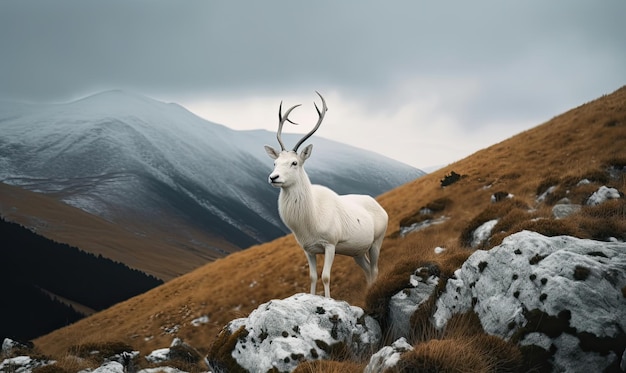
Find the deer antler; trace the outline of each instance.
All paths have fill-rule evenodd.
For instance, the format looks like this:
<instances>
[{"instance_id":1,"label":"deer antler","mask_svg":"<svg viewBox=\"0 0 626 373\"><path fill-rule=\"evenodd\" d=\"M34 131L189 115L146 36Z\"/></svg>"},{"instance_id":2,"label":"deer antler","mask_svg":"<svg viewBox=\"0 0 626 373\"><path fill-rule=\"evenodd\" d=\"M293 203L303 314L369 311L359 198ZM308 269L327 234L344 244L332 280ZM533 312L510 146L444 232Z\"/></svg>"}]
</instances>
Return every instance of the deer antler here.
<instances>
[{"instance_id":1,"label":"deer antler","mask_svg":"<svg viewBox=\"0 0 626 373\"><path fill-rule=\"evenodd\" d=\"M316 92L321 99L322 101L322 110L319 109L316 103L314 103L314 105L317 111L319 117L317 123L313 129L312 131L311 131L307 134L297 143L293 149L295 153L299 147L303 143L310 137L315 133L320 126L322 122L326 112L328 109L326 105L326 103L324 99L320 93L316 91Z\"/></svg>"},{"instance_id":2,"label":"deer antler","mask_svg":"<svg viewBox=\"0 0 626 373\"><path fill-rule=\"evenodd\" d=\"M297 125L298 124L294 122L289 119L288 116L292 110L299 106L301 106L301 104L295 105L287 110L284 117L283 118L282 111L282 100L279 106L279 125L277 135L277 139L281 147L281 150L286 150L281 138L282 128L285 121L288 121L293 124Z\"/></svg>"}]
</instances>

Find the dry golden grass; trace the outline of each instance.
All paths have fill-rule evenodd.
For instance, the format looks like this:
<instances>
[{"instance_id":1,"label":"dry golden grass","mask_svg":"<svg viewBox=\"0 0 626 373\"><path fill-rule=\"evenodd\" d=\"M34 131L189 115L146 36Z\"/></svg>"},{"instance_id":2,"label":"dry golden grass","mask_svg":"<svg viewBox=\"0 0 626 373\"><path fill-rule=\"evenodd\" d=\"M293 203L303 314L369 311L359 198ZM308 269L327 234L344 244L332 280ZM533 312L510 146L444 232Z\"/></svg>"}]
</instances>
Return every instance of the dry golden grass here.
<instances>
[{"instance_id":1,"label":"dry golden grass","mask_svg":"<svg viewBox=\"0 0 626 373\"><path fill-rule=\"evenodd\" d=\"M334 297L365 308L385 323L386 305L390 296L408 284L409 275L419 267L430 266L445 278L459 267L472 250L461 246L460 237L481 213L490 209L499 210L501 236L523 229L551 230L600 237L607 236L600 227L612 224L610 235L623 228L625 213L623 200L612 202L597 208L586 208L559 223L551 219L551 205L536 203L537 190L560 183L572 190L571 183L582 176L592 177L595 187L609 168L621 169L626 163L626 86L612 94L578 107L545 123L382 195L378 199L390 215L388 234L381 251L379 280L366 290L364 274L351 258L338 256L333 264L331 291ZM229 255L172 280L162 286L35 340L36 346L44 353L53 356L64 356L72 344L104 341L124 341L145 354L154 349L168 346L174 336L178 336L204 354L209 350L222 327L233 318L245 316L260 304L275 298L284 298L298 292L308 292L309 283L306 259L291 235ZM456 371L505 371L517 363L517 352L510 346L487 337L470 321L457 328L450 327L443 333L427 329L424 321L429 315L431 305L413 319L416 350L408 356L406 366L398 371L413 371L418 367ZM444 207L433 214L449 218L445 222L401 237L391 235L399 229L401 220L414 216L422 208L445 200ZM362 362L326 363L310 363L301 369L339 371L344 363L347 371L359 370ZM625 173L616 172L604 181L623 192L626 188ZM514 202L503 201L493 205L489 199L495 191L514 194ZM466 176L443 189L439 181L452 171ZM211 322L197 327L191 325L190 320L207 314ZM586 188L570 192L574 199L583 199L591 190ZM447 250L438 256L432 251L437 245ZM169 334L164 329L176 326L180 327L176 333ZM501 238L497 231L490 243Z\"/></svg>"},{"instance_id":2,"label":"dry golden grass","mask_svg":"<svg viewBox=\"0 0 626 373\"><path fill-rule=\"evenodd\" d=\"M184 225L173 222L171 226L152 226L134 221L120 222L116 224L63 203L53 196L32 192L16 187L0 183L0 214L10 220L30 228L55 241L65 243L79 248L85 251L117 261L166 281L197 268L203 263L217 259L219 256L206 250L205 246L222 246L224 249L234 251L237 247L190 227L179 228ZM166 236L161 232L171 230Z\"/></svg>"}]
</instances>

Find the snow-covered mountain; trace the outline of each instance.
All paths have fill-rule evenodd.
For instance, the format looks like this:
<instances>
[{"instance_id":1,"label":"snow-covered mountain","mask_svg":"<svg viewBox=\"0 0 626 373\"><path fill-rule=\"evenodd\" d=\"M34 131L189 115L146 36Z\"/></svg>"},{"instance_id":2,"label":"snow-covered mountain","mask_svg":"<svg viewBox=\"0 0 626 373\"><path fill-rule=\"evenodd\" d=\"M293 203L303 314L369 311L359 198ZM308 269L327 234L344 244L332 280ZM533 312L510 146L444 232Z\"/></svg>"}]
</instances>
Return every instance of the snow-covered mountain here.
<instances>
[{"instance_id":1,"label":"snow-covered mountain","mask_svg":"<svg viewBox=\"0 0 626 373\"><path fill-rule=\"evenodd\" d=\"M287 232L277 213L277 192L266 181L272 165L262 146L266 144L276 145L275 133L267 131L236 131L200 118L178 105L159 102L149 98L120 91L108 91L66 104L43 105L0 103L0 181L55 196L65 202L111 221L123 224L139 221L172 230L182 229L187 224L208 231L214 236L242 248L275 238ZM306 165L312 182L328 185L339 193L359 193L377 195L423 175L422 171L372 152L313 136L314 153ZM287 144L295 143L300 135L283 134Z\"/></svg>"}]
</instances>

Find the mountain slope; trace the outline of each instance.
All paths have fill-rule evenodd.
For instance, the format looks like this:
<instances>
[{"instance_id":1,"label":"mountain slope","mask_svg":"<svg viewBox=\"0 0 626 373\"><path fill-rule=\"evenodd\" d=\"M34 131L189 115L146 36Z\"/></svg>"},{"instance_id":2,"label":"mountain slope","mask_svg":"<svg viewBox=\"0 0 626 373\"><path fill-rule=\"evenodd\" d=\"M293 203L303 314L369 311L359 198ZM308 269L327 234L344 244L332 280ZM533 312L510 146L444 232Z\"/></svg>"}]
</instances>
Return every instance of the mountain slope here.
<instances>
[{"instance_id":1,"label":"mountain slope","mask_svg":"<svg viewBox=\"0 0 626 373\"><path fill-rule=\"evenodd\" d=\"M550 223L551 206L537 201L537 196L545 189L543 185L611 173L606 180L623 192L626 188L626 87L563 114L537 127L480 151L433 174L425 176L382 195L378 199L390 214L389 230L380 255L381 275L373 287L366 291L364 275L350 258L336 256L332 274L332 293L334 297L358 306L366 306L370 312L378 312L375 307L383 307L389 297L405 287L409 277L418 268L435 262L450 277L471 253L472 249L464 247L461 239L463 231L479 216L494 206L502 206L505 211L515 211L514 203L499 205L490 202L492 195L499 191L515 195L519 202L534 207L534 214L518 215L518 223L526 227L534 225L538 216ZM144 353L169 344L174 336L180 337L204 353L212 344L217 333L228 321L247 314L263 302L307 291L309 280L305 257L292 236L288 235L271 242L256 246L208 264L155 289L36 340L36 345L48 354L62 354L70 345L89 341L118 340L126 341ZM446 221L401 237L397 233L403 220L414 215L427 206L437 206L445 206L440 212L446 216ZM623 222L626 205L622 199L611 205L615 211L604 210L603 214L613 222ZM464 176L458 181L442 189L441 180L452 171ZM209 323L194 327L191 321L201 316L208 316ZM579 203L589 195L573 191L569 195ZM442 254L434 254L435 247L445 248ZM582 221L580 216L562 224ZM175 333L166 332L173 326L178 326Z\"/></svg>"},{"instance_id":2,"label":"mountain slope","mask_svg":"<svg viewBox=\"0 0 626 373\"><path fill-rule=\"evenodd\" d=\"M166 104L144 97L117 91L109 91L67 104L55 105L35 105L0 103L0 181L50 195L68 204L120 226L137 235L158 237L178 242L179 246L187 246L195 258L215 258L236 250L279 237L287 232L279 218L276 207L277 191L266 182L272 163L263 150L263 145L275 143L275 135L267 131L235 131L201 119L176 104ZM340 193L360 193L376 195L423 175L419 170L373 153L315 137L315 153L307 167L313 181L326 184ZM285 134L284 140L293 144L299 136Z\"/></svg>"}]
</instances>

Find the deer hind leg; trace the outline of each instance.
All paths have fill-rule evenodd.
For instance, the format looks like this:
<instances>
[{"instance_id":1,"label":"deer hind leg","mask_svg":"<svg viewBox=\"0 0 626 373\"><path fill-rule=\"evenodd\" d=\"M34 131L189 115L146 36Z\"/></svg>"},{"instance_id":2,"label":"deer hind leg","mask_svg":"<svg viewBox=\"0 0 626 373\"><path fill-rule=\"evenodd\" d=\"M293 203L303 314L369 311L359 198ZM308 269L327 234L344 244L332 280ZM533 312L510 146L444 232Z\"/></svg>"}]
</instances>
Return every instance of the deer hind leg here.
<instances>
[{"instance_id":1,"label":"deer hind leg","mask_svg":"<svg viewBox=\"0 0 626 373\"><path fill-rule=\"evenodd\" d=\"M311 282L310 293L314 295L316 294L317 272L317 261L316 254L313 254L305 251L306 257L308 262L310 273L310 280Z\"/></svg>"},{"instance_id":2,"label":"deer hind leg","mask_svg":"<svg viewBox=\"0 0 626 373\"><path fill-rule=\"evenodd\" d=\"M365 254L361 254L363 255L355 256L354 258L355 262L362 268L365 273L366 279L369 285L372 281L371 266L370 261Z\"/></svg>"},{"instance_id":3,"label":"deer hind leg","mask_svg":"<svg viewBox=\"0 0 626 373\"><path fill-rule=\"evenodd\" d=\"M369 258L371 282L370 283L375 281L378 275L378 260L380 251L384 237L384 235L382 235L375 240L369 250Z\"/></svg>"}]
</instances>

